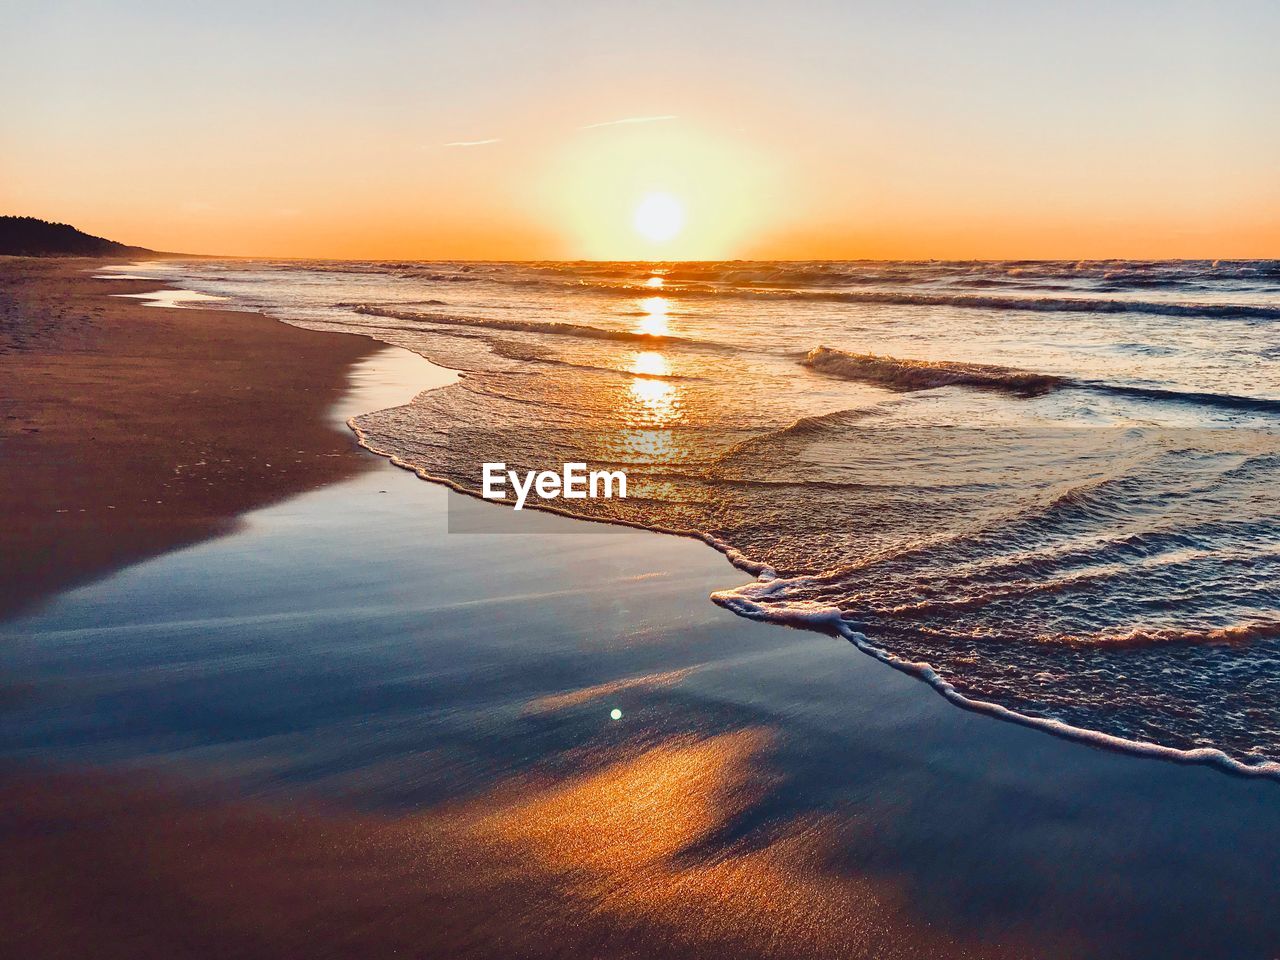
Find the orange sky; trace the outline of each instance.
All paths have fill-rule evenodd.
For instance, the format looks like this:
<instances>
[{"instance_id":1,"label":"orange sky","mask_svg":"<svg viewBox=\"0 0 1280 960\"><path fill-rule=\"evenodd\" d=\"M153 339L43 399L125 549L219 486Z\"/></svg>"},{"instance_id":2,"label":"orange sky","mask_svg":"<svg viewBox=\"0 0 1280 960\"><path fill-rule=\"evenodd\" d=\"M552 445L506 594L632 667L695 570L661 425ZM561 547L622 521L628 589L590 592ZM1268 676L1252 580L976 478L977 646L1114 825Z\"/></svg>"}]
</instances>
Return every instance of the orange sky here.
<instances>
[{"instance_id":1,"label":"orange sky","mask_svg":"<svg viewBox=\"0 0 1280 960\"><path fill-rule=\"evenodd\" d=\"M929 258L1280 257L1280 100L1280 71L1270 43L1280 32L1280 6L1259 2L1217 8L1195 3L745 3L655 4L641 14L624 4L483 5L474 11L373 2L359 15L323 4L226 4L197 12L139 0L113 7L63 1L0 13L0 87L8 100L0 133L0 211L67 221L93 233L165 250L242 255L384 258ZM634 207L655 190L673 196L684 209L684 230L659 243L635 232Z\"/></svg>"}]
</instances>

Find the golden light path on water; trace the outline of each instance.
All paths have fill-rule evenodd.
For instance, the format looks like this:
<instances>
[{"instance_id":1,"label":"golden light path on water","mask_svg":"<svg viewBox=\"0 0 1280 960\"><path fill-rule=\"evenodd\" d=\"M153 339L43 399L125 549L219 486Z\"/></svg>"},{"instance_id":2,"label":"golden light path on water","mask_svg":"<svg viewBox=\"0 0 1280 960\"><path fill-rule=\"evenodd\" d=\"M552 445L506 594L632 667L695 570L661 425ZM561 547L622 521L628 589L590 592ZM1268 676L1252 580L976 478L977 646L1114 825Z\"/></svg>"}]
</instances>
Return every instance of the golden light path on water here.
<instances>
[{"instance_id":1,"label":"golden light path on water","mask_svg":"<svg viewBox=\"0 0 1280 960\"><path fill-rule=\"evenodd\" d=\"M670 370L666 360L660 353L646 351L635 355L630 368L631 372L643 375L632 379L629 385L630 408L626 410L626 418L631 424L651 428L667 427L683 418L683 412L679 388L667 381L649 378L663 375Z\"/></svg>"},{"instance_id":2,"label":"golden light path on water","mask_svg":"<svg viewBox=\"0 0 1280 960\"><path fill-rule=\"evenodd\" d=\"M670 365L665 357L659 351L643 351L634 353L630 367L632 373L649 376L666 376L670 374Z\"/></svg>"},{"instance_id":3,"label":"golden light path on water","mask_svg":"<svg viewBox=\"0 0 1280 960\"><path fill-rule=\"evenodd\" d=\"M642 299L639 304L643 314L638 321L637 332L657 336L666 336L670 334L668 315L670 304L667 298L659 296Z\"/></svg>"},{"instance_id":4,"label":"golden light path on water","mask_svg":"<svg viewBox=\"0 0 1280 960\"><path fill-rule=\"evenodd\" d=\"M634 352L627 370L638 376L629 383L629 403L625 408L628 421L636 425L651 428L659 428L669 426L683 417L681 391L672 383L652 378L670 376L671 364L664 354L656 350ZM655 336L669 335L668 313L669 303L668 298L655 296L641 300L639 305L643 311L636 331ZM651 277L650 285L654 279L661 283L661 277Z\"/></svg>"},{"instance_id":5,"label":"golden light path on water","mask_svg":"<svg viewBox=\"0 0 1280 960\"><path fill-rule=\"evenodd\" d=\"M658 350L634 351L624 369L636 376L627 384L626 390L619 400L618 407L626 423L634 429L624 432L620 452L628 459L637 457L648 462L675 460L680 452L668 428L685 417L681 387L660 378L672 375L672 365L667 356ZM666 297L654 296L639 300L640 315L635 331L652 336L667 336L670 332L668 317L670 302ZM645 282L648 287L661 287L664 279L654 275Z\"/></svg>"}]
</instances>

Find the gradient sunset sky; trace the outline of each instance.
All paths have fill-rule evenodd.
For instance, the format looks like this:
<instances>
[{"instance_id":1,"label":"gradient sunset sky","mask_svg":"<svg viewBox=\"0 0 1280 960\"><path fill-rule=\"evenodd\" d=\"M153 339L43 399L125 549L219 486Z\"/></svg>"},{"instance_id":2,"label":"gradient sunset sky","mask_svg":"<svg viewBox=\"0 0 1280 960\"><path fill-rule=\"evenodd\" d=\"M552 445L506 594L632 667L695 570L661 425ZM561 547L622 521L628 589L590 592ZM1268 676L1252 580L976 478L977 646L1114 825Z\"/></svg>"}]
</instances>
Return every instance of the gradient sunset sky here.
<instances>
[{"instance_id":1,"label":"gradient sunset sky","mask_svg":"<svg viewBox=\"0 0 1280 960\"><path fill-rule=\"evenodd\" d=\"M53 2L0 8L0 211L71 222L90 232L159 249L218 254L355 258L931 258L1280 257L1280 2L1018 2L360 3ZM676 197L685 210L686 229L665 243L639 236L631 223L636 203L655 190Z\"/></svg>"}]
</instances>

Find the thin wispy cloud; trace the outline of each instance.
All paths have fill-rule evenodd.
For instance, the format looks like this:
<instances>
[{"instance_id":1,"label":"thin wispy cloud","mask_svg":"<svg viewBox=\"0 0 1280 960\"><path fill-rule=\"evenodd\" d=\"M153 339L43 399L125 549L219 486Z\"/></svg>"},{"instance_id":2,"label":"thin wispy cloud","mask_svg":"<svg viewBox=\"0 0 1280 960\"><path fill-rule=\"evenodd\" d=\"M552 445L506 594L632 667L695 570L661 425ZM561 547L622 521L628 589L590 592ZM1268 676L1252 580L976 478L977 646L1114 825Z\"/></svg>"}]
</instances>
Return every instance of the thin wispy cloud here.
<instances>
[{"instance_id":1,"label":"thin wispy cloud","mask_svg":"<svg viewBox=\"0 0 1280 960\"><path fill-rule=\"evenodd\" d=\"M667 121L677 119L677 115L657 115L653 116L644 116L623 118L605 121L585 125L578 128L585 130L615 125L634 124Z\"/></svg>"},{"instance_id":2,"label":"thin wispy cloud","mask_svg":"<svg viewBox=\"0 0 1280 960\"><path fill-rule=\"evenodd\" d=\"M611 126L650 123L676 120L678 115L663 115L639 116L614 119L583 125L576 129L587 130ZM444 148L464 148L477 147L501 143L503 138L488 138L475 140L454 141L443 144Z\"/></svg>"}]
</instances>

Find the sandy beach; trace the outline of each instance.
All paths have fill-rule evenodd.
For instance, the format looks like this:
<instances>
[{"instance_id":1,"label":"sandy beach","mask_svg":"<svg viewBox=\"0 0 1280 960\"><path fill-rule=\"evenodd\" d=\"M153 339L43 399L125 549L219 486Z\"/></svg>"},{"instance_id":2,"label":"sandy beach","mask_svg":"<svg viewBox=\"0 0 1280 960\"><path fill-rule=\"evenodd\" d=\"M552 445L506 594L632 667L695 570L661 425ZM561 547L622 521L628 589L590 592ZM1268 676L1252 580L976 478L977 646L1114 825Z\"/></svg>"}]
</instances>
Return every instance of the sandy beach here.
<instances>
[{"instance_id":1,"label":"sandy beach","mask_svg":"<svg viewBox=\"0 0 1280 960\"><path fill-rule=\"evenodd\" d=\"M52 561L21 584L26 611L3 622L0 823L9 863L0 878L1 934L24 957L662 956L787 957L1269 957L1278 942L1275 783L1091 748L954 708L923 684L870 659L839 638L745 621L706 600L743 577L701 542L640 532L584 532L582 522L550 517L551 529L524 535L448 534L448 493L357 448L340 423L454 378L418 357L352 337L304 331L247 313L146 307L108 294L137 291L130 281L83 280L84 263L5 265L7 326L53 305L84 320L84 336L50 333L4 353L6 413L5 481L20 450L25 499L6 503L7 516L68 518L5 527L6 559L29 550ZM85 410L113 410L111 433L95 431L96 484L53 463L84 463ZM187 437L198 460L239 464L217 476L172 471L194 459L170 440Z\"/></svg>"},{"instance_id":2,"label":"sandy beach","mask_svg":"<svg viewBox=\"0 0 1280 960\"><path fill-rule=\"evenodd\" d=\"M317 335L243 312L209 310L185 315L120 296L158 289L154 282L93 279L99 263L91 260L0 258L0 481L0 510L5 518L5 549L0 558L0 616L37 604L55 590L93 579L126 564L230 530L238 514L365 469L349 434L324 421L323 414L342 391L348 364L376 349L366 338Z\"/></svg>"}]
</instances>

